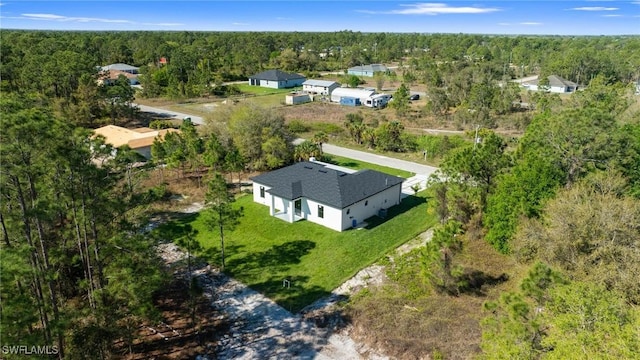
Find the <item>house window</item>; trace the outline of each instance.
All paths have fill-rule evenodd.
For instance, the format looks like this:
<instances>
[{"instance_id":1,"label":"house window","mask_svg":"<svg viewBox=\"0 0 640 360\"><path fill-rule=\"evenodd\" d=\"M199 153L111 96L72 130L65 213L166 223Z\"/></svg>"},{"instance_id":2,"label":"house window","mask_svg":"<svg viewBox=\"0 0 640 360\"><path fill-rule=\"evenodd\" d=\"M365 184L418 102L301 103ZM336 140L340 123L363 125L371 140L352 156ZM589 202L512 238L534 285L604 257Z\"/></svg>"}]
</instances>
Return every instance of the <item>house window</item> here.
<instances>
[{"instance_id":1,"label":"house window","mask_svg":"<svg viewBox=\"0 0 640 360\"><path fill-rule=\"evenodd\" d=\"M368 204L368 200L366 200L364 206L367 206Z\"/></svg>"},{"instance_id":2,"label":"house window","mask_svg":"<svg viewBox=\"0 0 640 360\"><path fill-rule=\"evenodd\" d=\"M318 217L320 218L324 218L324 207L322 205L318 205Z\"/></svg>"},{"instance_id":3,"label":"house window","mask_svg":"<svg viewBox=\"0 0 640 360\"><path fill-rule=\"evenodd\" d=\"M350 209L347 209L346 215L347 213L347 215L350 214Z\"/></svg>"},{"instance_id":4,"label":"house window","mask_svg":"<svg viewBox=\"0 0 640 360\"><path fill-rule=\"evenodd\" d=\"M262 185L260 188L260 196L261 198L265 198L265 189Z\"/></svg>"}]
</instances>

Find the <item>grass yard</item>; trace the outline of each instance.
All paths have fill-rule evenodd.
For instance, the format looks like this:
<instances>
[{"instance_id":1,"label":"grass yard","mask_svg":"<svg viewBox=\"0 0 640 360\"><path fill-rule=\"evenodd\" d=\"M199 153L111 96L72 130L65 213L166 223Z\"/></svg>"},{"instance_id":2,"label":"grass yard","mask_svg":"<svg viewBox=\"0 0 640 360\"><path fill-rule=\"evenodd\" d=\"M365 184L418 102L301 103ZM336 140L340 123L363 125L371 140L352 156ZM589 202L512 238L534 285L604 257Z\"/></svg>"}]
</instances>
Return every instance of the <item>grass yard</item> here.
<instances>
[{"instance_id":1,"label":"grass yard","mask_svg":"<svg viewBox=\"0 0 640 360\"><path fill-rule=\"evenodd\" d=\"M356 170L365 169L369 169L379 171L388 174L404 178L408 178L415 175L415 174L407 171L401 170L360 161L349 158L339 156L335 155L324 154L324 156L330 159L328 162L332 164Z\"/></svg>"},{"instance_id":2,"label":"grass yard","mask_svg":"<svg viewBox=\"0 0 640 360\"><path fill-rule=\"evenodd\" d=\"M301 221L291 224L270 216L268 207L253 202L250 195L241 196L234 205L244 207L244 214L238 227L233 232L225 232L226 273L264 294L289 310L296 312L318 299L327 295L335 288L354 275L361 269L375 262L391 250L416 236L436 223L434 212L428 205L426 191L414 196L406 197L401 204L389 209L387 218L383 221L375 216L367 220L369 225L363 229L337 232L311 222ZM220 265L220 239L218 231L207 229L204 213L198 213L166 224L158 229L162 237L168 237L176 241L183 237L189 226L197 231L196 239L202 246L201 256L212 264ZM283 279L291 280L290 288L283 287Z\"/></svg>"}]
</instances>

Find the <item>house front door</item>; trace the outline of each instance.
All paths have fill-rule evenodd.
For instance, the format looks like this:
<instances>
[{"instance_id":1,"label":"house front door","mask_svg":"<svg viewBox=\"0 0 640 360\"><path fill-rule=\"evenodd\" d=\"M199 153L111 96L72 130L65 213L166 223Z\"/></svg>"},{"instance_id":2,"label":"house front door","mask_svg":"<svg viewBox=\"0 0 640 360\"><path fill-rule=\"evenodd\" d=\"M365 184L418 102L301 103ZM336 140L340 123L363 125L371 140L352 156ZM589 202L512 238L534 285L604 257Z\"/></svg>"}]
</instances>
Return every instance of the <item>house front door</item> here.
<instances>
[{"instance_id":1,"label":"house front door","mask_svg":"<svg viewBox=\"0 0 640 360\"><path fill-rule=\"evenodd\" d=\"M301 212L302 208L301 199L298 199L294 201L295 214L296 216L300 216L302 215Z\"/></svg>"}]
</instances>

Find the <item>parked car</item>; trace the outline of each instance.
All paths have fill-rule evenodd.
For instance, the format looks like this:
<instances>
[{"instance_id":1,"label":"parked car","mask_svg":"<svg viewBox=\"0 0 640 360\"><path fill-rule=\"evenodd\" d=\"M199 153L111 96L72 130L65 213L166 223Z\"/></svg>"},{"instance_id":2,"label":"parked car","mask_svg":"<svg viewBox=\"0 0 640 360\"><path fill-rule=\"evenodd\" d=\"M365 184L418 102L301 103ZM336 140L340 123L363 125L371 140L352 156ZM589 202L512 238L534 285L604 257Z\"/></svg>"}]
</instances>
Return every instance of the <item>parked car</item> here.
<instances>
[{"instance_id":1,"label":"parked car","mask_svg":"<svg viewBox=\"0 0 640 360\"><path fill-rule=\"evenodd\" d=\"M411 96L410 94L409 100L418 100L420 99L420 95L418 94L412 94Z\"/></svg>"}]
</instances>

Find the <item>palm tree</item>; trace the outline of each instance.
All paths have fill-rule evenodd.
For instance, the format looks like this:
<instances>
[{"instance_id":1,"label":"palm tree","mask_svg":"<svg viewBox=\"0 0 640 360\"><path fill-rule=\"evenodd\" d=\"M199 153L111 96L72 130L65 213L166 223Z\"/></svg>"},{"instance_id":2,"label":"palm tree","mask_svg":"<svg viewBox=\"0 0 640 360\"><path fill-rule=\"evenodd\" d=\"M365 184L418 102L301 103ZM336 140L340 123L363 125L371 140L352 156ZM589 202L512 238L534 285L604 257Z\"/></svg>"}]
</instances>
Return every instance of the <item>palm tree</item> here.
<instances>
[{"instance_id":1,"label":"palm tree","mask_svg":"<svg viewBox=\"0 0 640 360\"><path fill-rule=\"evenodd\" d=\"M296 146L294 150L294 157L295 161L305 161L312 157L316 157L320 156L321 152L318 145L306 139L305 141Z\"/></svg>"},{"instance_id":2,"label":"palm tree","mask_svg":"<svg viewBox=\"0 0 640 360\"><path fill-rule=\"evenodd\" d=\"M312 137L311 141L318 146L320 152L320 156L322 156L323 152L323 148L322 147L323 143L327 143L329 139L327 133L321 131L317 133Z\"/></svg>"}]
</instances>

